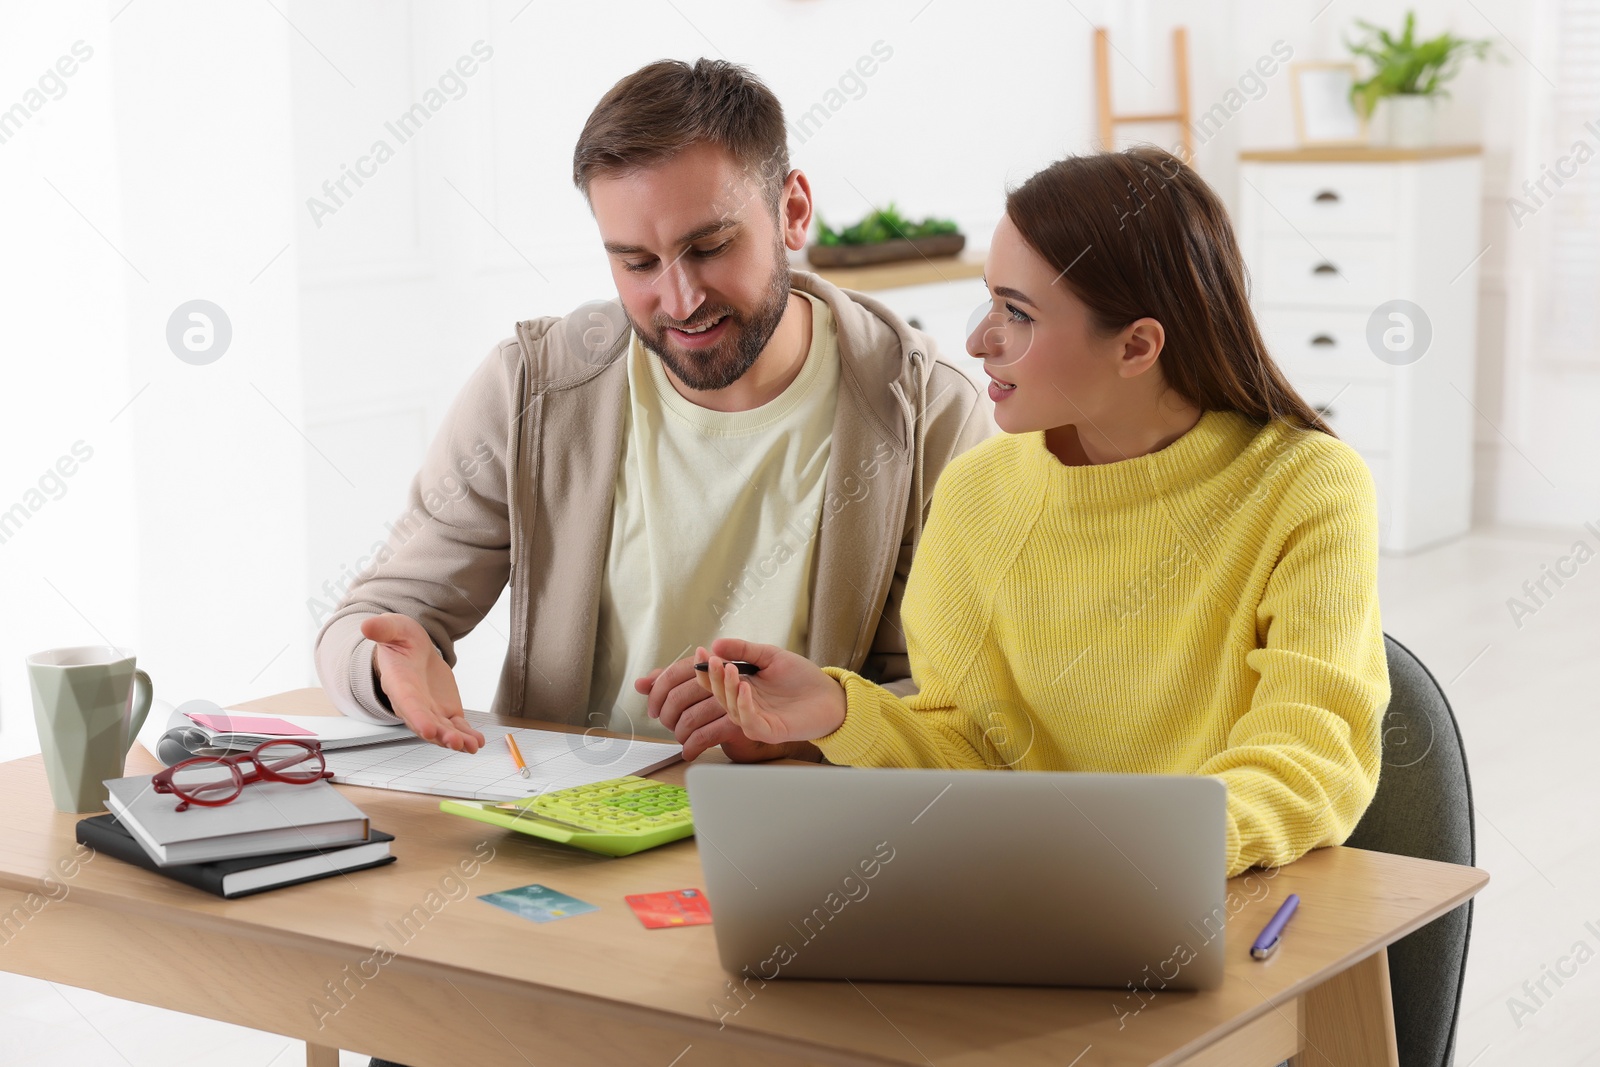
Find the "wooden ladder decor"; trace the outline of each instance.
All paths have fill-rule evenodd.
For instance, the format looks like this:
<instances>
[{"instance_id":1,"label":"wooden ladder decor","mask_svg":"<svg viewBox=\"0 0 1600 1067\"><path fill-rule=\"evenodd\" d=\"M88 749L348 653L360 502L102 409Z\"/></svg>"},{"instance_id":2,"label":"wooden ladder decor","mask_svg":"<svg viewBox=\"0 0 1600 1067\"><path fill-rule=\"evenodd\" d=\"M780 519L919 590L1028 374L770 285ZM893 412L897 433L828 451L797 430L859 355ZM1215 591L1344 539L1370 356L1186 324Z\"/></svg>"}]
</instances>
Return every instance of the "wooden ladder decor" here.
<instances>
[{"instance_id":1,"label":"wooden ladder decor","mask_svg":"<svg viewBox=\"0 0 1600 1067\"><path fill-rule=\"evenodd\" d=\"M1114 133L1116 125L1136 123L1177 122L1181 130L1184 163L1192 164L1194 150L1190 107L1187 32L1185 27L1180 26L1173 29L1173 55L1177 103L1176 111L1158 113L1114 114L1112 105L1109 34L1105 28L1096 28L1094 46L1095 71L1098 95L1098 123L1101 148L1106 151L1115 151Z\"/></svg>"}]
</instances>

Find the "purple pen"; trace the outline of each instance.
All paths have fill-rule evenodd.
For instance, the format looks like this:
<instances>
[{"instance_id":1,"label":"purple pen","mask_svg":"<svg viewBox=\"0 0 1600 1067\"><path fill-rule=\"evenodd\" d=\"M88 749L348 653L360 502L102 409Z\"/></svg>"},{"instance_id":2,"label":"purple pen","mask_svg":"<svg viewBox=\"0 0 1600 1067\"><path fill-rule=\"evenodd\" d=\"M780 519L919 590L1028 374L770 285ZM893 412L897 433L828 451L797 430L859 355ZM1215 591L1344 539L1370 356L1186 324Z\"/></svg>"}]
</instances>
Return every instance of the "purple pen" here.
<instances>
[{"instance_id":1,"label":"purple pen","mask_svg":"<svg viewBox=\"0 0 1600 1067\"><path fill-rule=\"evenodd\" d=\"M1298 894L1290 894L1270 920L1252 945L1250 951L1253 958L1263 960L1271 956L1277 948L1282 931L1297 909L1300 899Z\"/></svg>"}]
</instances>

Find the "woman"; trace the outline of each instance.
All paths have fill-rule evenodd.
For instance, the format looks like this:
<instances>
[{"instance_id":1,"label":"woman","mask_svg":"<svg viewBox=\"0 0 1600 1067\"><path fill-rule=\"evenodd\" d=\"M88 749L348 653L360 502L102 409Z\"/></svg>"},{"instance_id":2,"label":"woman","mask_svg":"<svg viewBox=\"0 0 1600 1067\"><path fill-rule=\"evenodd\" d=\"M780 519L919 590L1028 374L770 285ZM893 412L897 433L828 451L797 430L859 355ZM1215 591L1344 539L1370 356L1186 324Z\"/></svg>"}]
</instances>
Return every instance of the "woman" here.
<instances>
[{"instance_id":1,"label":"woman","mask_svg":"<svg viewBox=\"0 0 1600 1067\"><path fill-rule=\"evenodd\" d=\"M986 264L992 308L968 340L968 353L984 361L1001 434L957 458L940 478L901 608L917 695L903 699L855 674L773 647L726 637L713 642L703 682L749 739L774 742L811 739L831 762L851 765L1208 774L1228 785L1228 872L1284 863L1348 837L1377 788L1381 717L1390 695L1376 589L1376 509L1372 480L1359 455L1335 438L1272 363L1248 306L1243 265L1221 201L1187 165L1154 147L1055 162L1010 194ZM753 661L760 673L741 677L727 659Z\"/></svg>"}]
</instances>

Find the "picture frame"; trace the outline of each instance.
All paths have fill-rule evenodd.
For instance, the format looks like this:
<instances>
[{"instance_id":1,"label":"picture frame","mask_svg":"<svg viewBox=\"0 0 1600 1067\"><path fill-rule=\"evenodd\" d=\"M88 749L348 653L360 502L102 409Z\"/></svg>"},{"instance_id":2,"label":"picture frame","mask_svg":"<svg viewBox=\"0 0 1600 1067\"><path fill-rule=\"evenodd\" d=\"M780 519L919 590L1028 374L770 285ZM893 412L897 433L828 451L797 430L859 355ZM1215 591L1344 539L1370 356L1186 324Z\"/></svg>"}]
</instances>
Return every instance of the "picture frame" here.
<instances>
[{"instance_id":1,"label":"picture frame","mask_svg":"<svg viewBox=\"0 0 1600 1067\"><path fill-rule=\"evenodd\" d=\"M1355 109L1349 94L1357 76L1357 66L1352 62L1322 61L1290 64L1290 81L1297 140L1301 146L1366 145L1369 140L1368 120Z\"/></svg>"}]
</instances>

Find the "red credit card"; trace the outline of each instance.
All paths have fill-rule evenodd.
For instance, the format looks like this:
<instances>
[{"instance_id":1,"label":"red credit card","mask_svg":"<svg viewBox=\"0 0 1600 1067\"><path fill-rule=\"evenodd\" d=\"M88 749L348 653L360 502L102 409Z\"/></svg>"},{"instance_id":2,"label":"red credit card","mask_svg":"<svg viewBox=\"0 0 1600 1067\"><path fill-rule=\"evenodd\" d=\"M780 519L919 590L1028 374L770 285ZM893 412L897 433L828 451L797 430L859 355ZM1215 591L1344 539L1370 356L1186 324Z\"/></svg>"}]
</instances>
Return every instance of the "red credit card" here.
<instances>
[{"instance_id":1,"label":"red credit card","mask_svg":"<svg viewBox=\"0 0 1600 1067\"><path fill-rule=\"evenodd\" d=\"M708 924L712 921L708 902L701 890L691 889L630 895L624 898L646 928L652 929L670 927Z\"/></svg>"}]
</instances>

